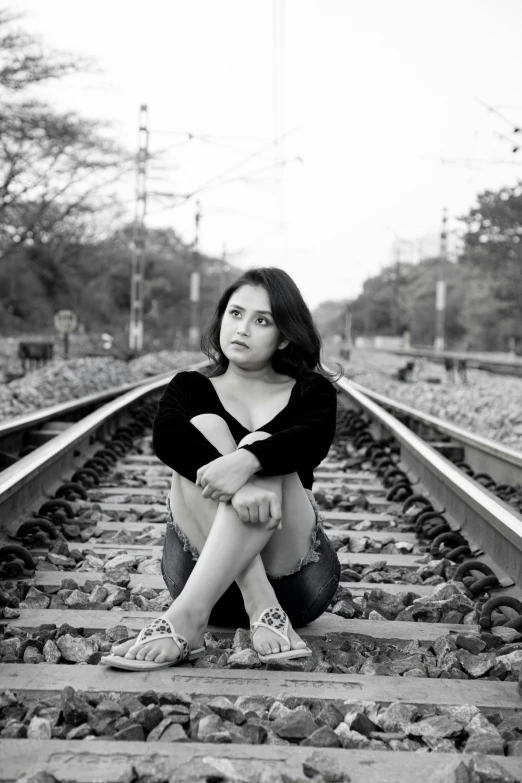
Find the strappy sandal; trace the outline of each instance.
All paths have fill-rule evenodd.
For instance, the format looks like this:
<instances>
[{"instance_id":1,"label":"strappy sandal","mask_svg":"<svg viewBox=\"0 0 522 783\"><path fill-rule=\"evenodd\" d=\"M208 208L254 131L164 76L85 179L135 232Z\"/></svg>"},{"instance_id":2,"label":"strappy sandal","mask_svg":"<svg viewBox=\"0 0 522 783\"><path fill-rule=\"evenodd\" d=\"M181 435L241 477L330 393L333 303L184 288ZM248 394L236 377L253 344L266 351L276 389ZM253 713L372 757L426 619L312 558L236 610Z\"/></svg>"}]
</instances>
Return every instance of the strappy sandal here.
<instances>
[{"instance_id":1,"label":"strappy sandal","mask_svg":"<svg viewBox=\"0 0 522 783\"><path fill-rule=\"evenodd\" d=\"M147 643L158 639L171 638L179 649L180 654L175 660L158 663L151 661L129 659L112 653L101 658L101 664L131 671L148 671L165 668L197 659L205 653L204 647L191 650L187 639L176 632L173 625L167 617L162 616L153 620L142 629L135 641L135 645L142 646Z\"/></svg>"},{"instance_id":2,"label":"strappy sandal","mask_svg":"<svg viewBox=\"0 0 522 783\"><path fill-rule=\"evenodd\" d=\"M257 622L252 623L251 628L251 638L253 642L254 633L257 628L262 627L266 628L280 636L291 647L291 643L288 635L289 619L286 613L279 607L270 607L262 612ZM264 663L268 662L272 660L298 658L311 656L312 652L308 647L297 649L291 649L287 651L265 655L258 654L260 661Z\"/></svg>"}]
</instances>

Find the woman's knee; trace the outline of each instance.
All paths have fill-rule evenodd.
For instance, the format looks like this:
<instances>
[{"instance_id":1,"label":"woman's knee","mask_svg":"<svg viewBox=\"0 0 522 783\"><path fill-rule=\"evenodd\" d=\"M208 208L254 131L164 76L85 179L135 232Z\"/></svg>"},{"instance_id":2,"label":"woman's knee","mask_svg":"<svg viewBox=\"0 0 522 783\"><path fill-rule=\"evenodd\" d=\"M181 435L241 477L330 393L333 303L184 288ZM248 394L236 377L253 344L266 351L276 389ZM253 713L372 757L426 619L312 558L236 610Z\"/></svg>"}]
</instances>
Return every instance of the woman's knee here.
<instances>
[{"instance_id":1,"label":"woman's knee","mask_svg":"<svg viewBox=\"0 0 522 783\"><path fill-rule=\"evenodd\" d=\"M257 441L264 440L270 438L271 434L261 431L257 431L248 434L238 443L238 447L251 444Z\"/></svg>"},{"instance_id":2,"label":"woman's knee","mask_svg":"<svg viewBox=\"0 0 522 783\"><path fill-rule=\"evenodd\" d=\"M235 442L228 426L224 419L219 415L211 413L197 415L190 420L193 425L222 453L229 453L235 450L236 446Z\"/></svg>"}]
</instances>

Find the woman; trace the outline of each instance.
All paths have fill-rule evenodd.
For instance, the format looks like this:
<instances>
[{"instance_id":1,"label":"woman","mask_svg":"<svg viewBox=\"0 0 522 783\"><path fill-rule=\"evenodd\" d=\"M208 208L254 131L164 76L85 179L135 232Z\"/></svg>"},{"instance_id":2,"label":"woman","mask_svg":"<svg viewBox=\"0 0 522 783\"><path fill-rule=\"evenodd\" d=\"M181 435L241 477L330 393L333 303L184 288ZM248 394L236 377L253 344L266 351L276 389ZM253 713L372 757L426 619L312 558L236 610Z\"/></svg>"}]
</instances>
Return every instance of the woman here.
<instances>
[{"instance_id":1,"label":"woman","mask_svg":"<svg viewBox=\"0 0 522 783\"><path fill-rule=\"evenodd\" d=\"M290 623L302 626L317 618L329 604L338 586L340 571L339 559L324 532L312 492L313 470L326 456L335 433L336 391L320 364L321 343L309 311L294 282L282 269L262 268L247 271L222 294L202 346L212 362L206 376L196 371L177 373L162 396L153 429L153 446L158 457L173 470L161 573L174 600L166 614L144 627L138 638L116 646L103 663L133 670L150 670L192 660L204 654L203 635L208 623L233 627L250 623L253 646L263 663L276 658L299 658L312 654Z\"/></svg>"}]
</instances>

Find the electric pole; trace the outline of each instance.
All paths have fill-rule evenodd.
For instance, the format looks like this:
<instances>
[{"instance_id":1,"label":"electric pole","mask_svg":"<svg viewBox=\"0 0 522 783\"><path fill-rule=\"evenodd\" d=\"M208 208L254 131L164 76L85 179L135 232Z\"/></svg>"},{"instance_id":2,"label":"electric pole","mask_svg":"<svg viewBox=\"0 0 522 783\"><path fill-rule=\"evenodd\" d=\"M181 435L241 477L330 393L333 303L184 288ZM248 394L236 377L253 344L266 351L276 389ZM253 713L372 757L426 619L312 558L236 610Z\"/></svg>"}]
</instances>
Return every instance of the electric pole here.
<instances>
[{"instance_id":1,"label":"electric pole","mask_svg":"<svg viewBox=\"0 0 522 783\"><path fill-rule=\"evenodd\" d=\"M444 279L445 267L445 263L447 259L447 208L443 209L441 234L440 235L440 256L438 272L438 279L436 285L435 318L435 334L434 347L436 351L443 351L445 347L445 320L446 298L446 282Z\"/></svg>"},{"instance_id":2,"label":"electric pole","mask_svg":"<svg viewBox=\"0 0 522 783\"><path fill-rule=\"evenodd\" d=\"M201 277L199 269L200 265L200 261L198 249L199 239L199 227L201 216L200 203L198 200L196 204L195 225L195 237L193 245L193 259L192 270L190 280L190 318L189 341L190 347L194 350L199 349L200 339L200 314L199 310L200 292L200 285Z\"/></svg>"},{"instance_id":3,"label":"electric pole","mask_svg":"<svg viewBox=\"0 0 522 783\"><path fill-rule=\"evenodd\" d=\"M136 211L133 232L131 266L131 282L129 340L129 348L131 352L140 352L143 348L143 289L144 257L146 233L145 223L146 209L146 181L148 150L148 112L147 105L141 105L139 123L139 145L137 159L137 174Z\"/></svg>"}]
</instances>

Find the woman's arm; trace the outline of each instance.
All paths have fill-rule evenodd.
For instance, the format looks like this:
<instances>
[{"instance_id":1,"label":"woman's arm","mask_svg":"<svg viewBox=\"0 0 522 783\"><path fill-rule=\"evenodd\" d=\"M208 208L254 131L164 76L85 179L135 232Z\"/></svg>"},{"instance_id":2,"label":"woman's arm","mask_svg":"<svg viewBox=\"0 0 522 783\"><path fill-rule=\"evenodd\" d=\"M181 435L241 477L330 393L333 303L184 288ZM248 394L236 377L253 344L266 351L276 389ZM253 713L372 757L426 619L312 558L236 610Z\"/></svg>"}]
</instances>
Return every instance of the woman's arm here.
<instances>
[{"instance_id":1,"label":"woman's arm","mask_svg":"<svg viewBox=\"0 0 522 783\"><path fill-rule=\"evenodd\" d=\"M160 400L158 410L153 425L153 447L156 454L161 461L192 482L196 482L198 468L221 457L221 453L210 442L190 421L195 415L206 412L198 407L198 402L202 400L204 389L196 373L180 372L170 382Z\"/></svg>"},{"instance_id":2,"label":"woman's arm","mask_svg":"<svg viewBox=\"0 0 522 783\"><path fill-rule=\"evenodd\" d=\"M316 376L303 393L295 425L279 432L272 434L270 438L239 447L249 451L258 458L261 468L256 473L261 476L282 475L295 472L303 468L316 466L325 458L335 435L337 395L334 385L322 376Z\"/></svg>"}]
</instances>

